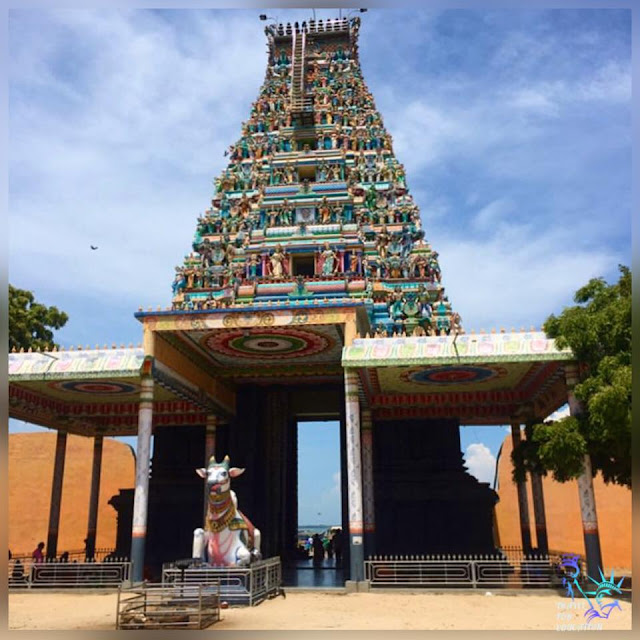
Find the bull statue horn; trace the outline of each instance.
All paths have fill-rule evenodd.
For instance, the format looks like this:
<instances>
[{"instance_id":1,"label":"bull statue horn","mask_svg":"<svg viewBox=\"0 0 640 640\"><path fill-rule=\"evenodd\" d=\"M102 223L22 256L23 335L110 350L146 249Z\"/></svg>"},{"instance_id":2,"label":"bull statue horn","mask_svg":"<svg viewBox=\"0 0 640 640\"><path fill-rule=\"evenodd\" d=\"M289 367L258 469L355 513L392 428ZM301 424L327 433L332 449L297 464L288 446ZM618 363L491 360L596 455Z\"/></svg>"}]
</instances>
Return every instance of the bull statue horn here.
<instances>
[{"instance_id":1,"label":"bull statue horn","mask_svg":"<svg viewBox=\"0 0 640 640\"><path fill-rule=\"evenodd\" d=\"M223 458L223 463L227 462L225 463L229 464L230 463L230 459L229 455L225 455L224 460Z\"/></svg>"},{"instance_id":2,"label":"bull statue horn","mask_svg":"<svg viewBox=\"0 0 640 640\"><path fill-rule=\"evenodd\" d=\"M209 465L213 465L213 466L217 465L216 458L215 460L215 455L212 455L209 460Z\"/></svg>"}]
</instances>

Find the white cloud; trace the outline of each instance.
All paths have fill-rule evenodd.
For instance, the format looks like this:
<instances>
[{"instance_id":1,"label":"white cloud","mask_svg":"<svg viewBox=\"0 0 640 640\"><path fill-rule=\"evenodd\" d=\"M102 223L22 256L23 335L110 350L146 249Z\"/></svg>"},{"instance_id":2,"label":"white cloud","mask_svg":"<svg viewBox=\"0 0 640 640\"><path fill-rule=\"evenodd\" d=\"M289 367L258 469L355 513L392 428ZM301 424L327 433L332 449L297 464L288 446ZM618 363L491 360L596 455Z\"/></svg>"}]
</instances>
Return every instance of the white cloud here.
<instances>
[{"instance_id":1,"label":"white cloud","mask_svg":"<svg viewBox=\"0 0 640 640\"><path fill-rule=\"evenodd\" d=\"M627 66L611 62L596 70L591 78L578 84L574 93L578 99L618 103L627 103L631 98L631 69Z\"/></svg>"},{"instance_id":2,"label":"white cloud","mask_svg":"<svg viewBox=\"0 0 640 640\"><path fill-rule=\"evenodd\" d=\"M536 88L528 87L517 89L508 99L510 106L518 110L549 116L554 116L558 114L559 108L558 104L554 101L546 87L538 87Z\"/></svg>"},{"instance_id":3,"label":"white cloud","mask_svg":"<svg viewBox=\"0 0 640 640\"><path fill-rule=\"evenodd\" d=\"M498 198L481 208L475 216L473 220L474 227L481 229L487 229L495 226L504 220L508 214L513 213L514 205L509 198Z\"/></svg>"},{"instance_id":4,"label":"white cloud","mask_svg":"<svg viewBox=\"0 0 640 640\"><path fill-rule=\"evenodd\" d=\"M481 482L486 482L492 484L494 480L496 464L496 459L491 453L487 446L481 443L472 443L467 448L465 454L465 463L470 474L474 476Z\"/></svg>"},{"instance_id":5,"label":"white cloud","mask_svg":"<svg viewBox=\"0 0 640 640\"><path fill-rule=\"evenodd\" d=\"M575 246L573 229L542 229L534 225L520 224L502 224L488 238L473 234L463 237L450 233L432 237L433 245L439 251L444 284L454 307L461 315L466 330L497 327L497 323L502 323L508 329L534 323L539 327L549 314L561 311L563 306L572 304L572 294L590 278L599 276L616 264L616 256L604 247L586 248Z\"/></svg>"},{"instance_id":6,"label":"white cloud","mask_svg":"<svg viewBox=\"0 0 640 640\"><path fill-rule=\"evenodd\" d=\"M339 470L332 475L332 485L330 489L325 494L328 499L332 501L335 500L336 496L341 496L341 474Z\"/></svg>"},{"instance_id":7,"label":"white cloud","mask_svg":"<svg viewBox=\"0 0 640 640\"><path fill-rule=\"evenodd\" d=\"M554 412L547 417L546 420L555 421L559 420L566 417L570 415L569 405L565 405Z\"/></svg>"}]
</instances>

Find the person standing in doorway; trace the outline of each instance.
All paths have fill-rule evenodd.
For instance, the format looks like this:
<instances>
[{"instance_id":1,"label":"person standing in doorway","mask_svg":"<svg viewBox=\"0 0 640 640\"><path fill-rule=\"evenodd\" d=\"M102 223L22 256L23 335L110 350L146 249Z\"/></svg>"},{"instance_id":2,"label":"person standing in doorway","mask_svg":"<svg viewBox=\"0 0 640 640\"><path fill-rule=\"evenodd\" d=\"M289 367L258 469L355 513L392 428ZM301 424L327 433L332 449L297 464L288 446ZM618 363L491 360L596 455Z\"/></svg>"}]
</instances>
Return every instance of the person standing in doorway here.
<instances>
[{"instance_id":1,"label":"person standing in doorway","mask_svg":"<svg viewBox=\"0 0 640 640\"><path fill-rule=\"evenodd\" d=\"M317 532L313 536L313 566L320 566L324 560L324 556L325 552L321 537Z\"/></svg>"},{"instance_id":2,"label":"person standing in doorway","mask_svg":"<svg viewBox=\"0 0 640 640\"><path fill-rule=\"evenodd\" d=\"M335 556L336 562L336 566L341 566L342 558L342 529L337 529L332 537L333 549Z\"/></svg>"}]
</instances>

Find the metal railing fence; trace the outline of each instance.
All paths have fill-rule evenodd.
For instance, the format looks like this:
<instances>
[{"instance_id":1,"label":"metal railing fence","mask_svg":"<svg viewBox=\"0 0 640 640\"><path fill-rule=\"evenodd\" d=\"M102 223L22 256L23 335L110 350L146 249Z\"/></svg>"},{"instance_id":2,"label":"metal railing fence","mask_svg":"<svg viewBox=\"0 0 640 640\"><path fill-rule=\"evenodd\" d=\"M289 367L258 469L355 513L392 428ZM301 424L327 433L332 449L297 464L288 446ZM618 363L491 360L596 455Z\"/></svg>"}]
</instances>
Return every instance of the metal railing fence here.
<instances>
[{"instance_id":1,"label":"metal railing fence","mask_svg":"<svg viewBox=\"0 0 640 640\"><path fill-rule=\"evenodd\" d=\"M108 558L102 562L62 562L58 560L52 560L40 562L30 561L23 564L19 559L9 561L8 574L8 585L10 589L51 588L103 588L108 587L115 588L130 580L131 568L131 562L127 559L112 559Z\"/></svg>"},{"instance_id":2,"label":"metal railing fence","mask_svg":"<svg viewBox=\"0 0 640 640\"><path fill-rule=\"evenodd\" d=\"M369 581L372 587L472 588L516 588L559 587L562 582L563 572L558 558L541 554L519 555L515 554L475 555L453 554L415 556L373 556L365 561L365 579ZM584 563L581 561L581 568L584 573Z\"/></svg>"},{"instance_id":3,"label":"metal railing fence","mask_svg":"<svg viewBox=\"0 0 640 640\"><path fill-rule=\"evenodd\" d=\"M220 587L220 597L231 605L246 605L253 606L261 602L268 597L275 596L280 592L282 581L282 571L280 558L276 557L255 562L246 567L215 567L206 565L194 566L183 569L177 567L172 562L163 566L162 577L162 585L169 585L176 583L205 585L219 583Z\"/></svg>"},{"instance_id":4,"label":"metal railing fence","mask_svg":"<svg viewBox=\"0 0 640 640\"><path fill-rule=\"evenodd\" d=\"M92 557L88 557L85 550L75 550L65 551L69 562L76 560L85 562L90 561L101 562L113 557L115 553L115 548L96 548ZM15 561L19 559L23 563L32 561L32 553L27 553L19 552L14 554L13 552L11 560ZM60 561L60 557L55 558L45 558L45 561L50 562Z\"/></svg>"}]
</instances>

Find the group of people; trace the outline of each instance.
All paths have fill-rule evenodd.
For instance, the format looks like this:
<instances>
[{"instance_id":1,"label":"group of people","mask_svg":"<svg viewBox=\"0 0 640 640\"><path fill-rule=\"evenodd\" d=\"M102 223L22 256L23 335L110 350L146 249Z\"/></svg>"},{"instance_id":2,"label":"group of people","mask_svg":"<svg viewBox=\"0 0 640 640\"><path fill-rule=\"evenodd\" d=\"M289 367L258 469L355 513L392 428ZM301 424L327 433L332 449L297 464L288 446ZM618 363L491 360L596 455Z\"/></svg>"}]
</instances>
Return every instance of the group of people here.
<instances>
[{"instance_id":1,"label":"group of people","mask_svg":"<svg viewBox=\"0 0 640 640\"><path fill-rule=\"evenodd\" d=\"M332 533L326 532L321 536L318 532L312 535L302 544L302 548L306 557L311 554L314 566L321 566L325 558L331 559L335 557L335 564L340 567L342 560L342 529L337 529Z\"/></svg>"},{"instance_id":2,"label":"group of people","mask_svg":"<svg viewBox=\"0 0 640 640\"><path fill-rule=\"evenodd\" d=\"M23 583L26 579L25 566L20 558L16 558L11 568L10 581L12 583ZM31 557L32 564L44 563L47 559L45 555L45 544L42 540L32 552ZM59 558L59 562L69 562L69 552L65 551ZM13 557L11 550L8 550L8 557L9 561L12 561Z\"/></svg>"}]
</instances>

